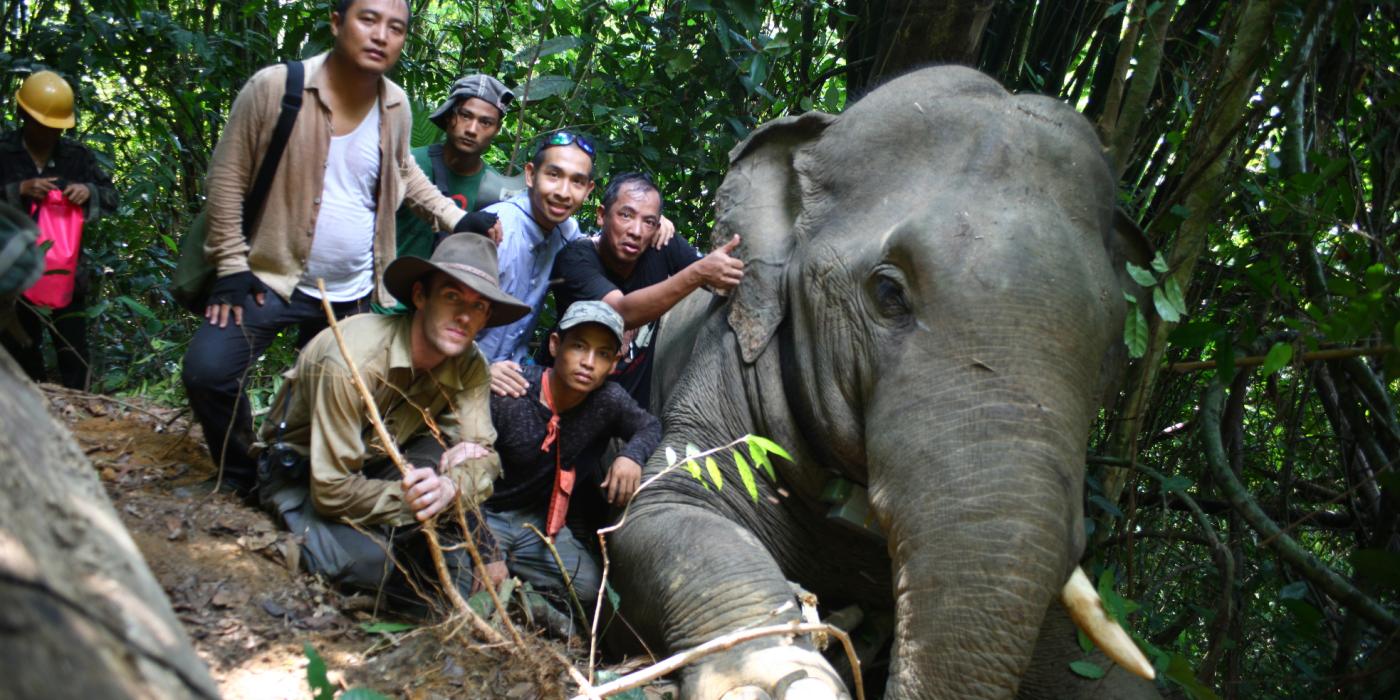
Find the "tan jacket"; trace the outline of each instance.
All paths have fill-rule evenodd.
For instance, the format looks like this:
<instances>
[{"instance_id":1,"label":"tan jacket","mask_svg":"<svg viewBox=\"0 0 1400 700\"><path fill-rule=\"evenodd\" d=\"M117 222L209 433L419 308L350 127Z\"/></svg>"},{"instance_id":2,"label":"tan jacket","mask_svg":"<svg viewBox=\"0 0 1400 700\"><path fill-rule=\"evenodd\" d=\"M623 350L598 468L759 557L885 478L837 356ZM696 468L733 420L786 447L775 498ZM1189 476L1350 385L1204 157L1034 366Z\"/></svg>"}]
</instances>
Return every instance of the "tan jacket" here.
<instances>
[{"instance_id":1,"label":"tan jacket","mask_svg":"<svg viewBox=\"0 0 1400 700\"><path fill-rule=\"evenodd\" d=\"M310 459L310 496L318 514L357 525L406 525L416 522L412 508L404 501L401 480L367 479L361 472L368 459L386 454L369 420L332 331L322 331L302 350L294 368L284 373L285 381L259 434L266 445L278 440L279 422L287 422L280 440ZM357 314L340 323L346 343L393 440L401 447L416 436L430 433L429 418L448 446L466 440L485 447L491 454L483 458L468 460L444 474L454 480L468 507L485 502L502 467L493 446L497 436L490 417L490 373L485 357L473 346L461 355L447 359L431 371L414 371L411 360L411 315Z\"/></svg>"},{"instance_id":2,"label":"tan jacket","mask_svg":"<svg viewBox=\"0 0 1400 700\"><path fill-rule=\"evenodd\" d=\"M280 64L262 69L249 79L234 101L227 125L214 151L207 176L208 224L205 253L220 277L251 269L264 284L284 298L290 297L304 271L310 251L323 188L323 176L332 134L330 107L321 98L326 76L322 69L328 54L324 53L306 60L303 104L275 174L258 223L253 232L251 250L242 232L243 195L250 189L273 132L285 87L286 67ZM465 213L437 190L410 155L411 113L403 90L387 78L381 78L379 97L380 121L380 161L374 253L375 301L389 307L394 301L382 284L384 270L396 255L395 213L402 202L423 219L433 221L437 230L450 230Z\"/></svg>"}]
</instances>

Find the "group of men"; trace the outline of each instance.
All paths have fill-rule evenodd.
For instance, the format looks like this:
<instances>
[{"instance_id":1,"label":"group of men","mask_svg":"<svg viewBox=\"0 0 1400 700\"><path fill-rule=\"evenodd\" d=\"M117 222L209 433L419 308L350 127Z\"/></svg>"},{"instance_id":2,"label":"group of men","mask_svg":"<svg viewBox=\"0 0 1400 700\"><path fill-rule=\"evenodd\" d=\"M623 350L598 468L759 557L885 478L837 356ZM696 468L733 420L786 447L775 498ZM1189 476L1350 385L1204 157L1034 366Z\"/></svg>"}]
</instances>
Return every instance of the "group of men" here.
<instances>
[{"instance_id":1,"label":"group of men","mask_svg":"<svg viewBox=\"0 0 1400 700\"><path fill-rule=\"evenodd\" d=\"M568 582L587 607L596 598L600 571L587 546L568 526L596 527L639 488L642 465L660 441L660 424L649 411L652 338L660 315L701 286L728 291L743 278L743 263L731 255L738 238L704 256L670 231L657 186L646 175L627 173L611 178L596 214L597 236L585 236L574 218L594 189L595 146L583 136L563 130L545 135L524 171L523 192L482 160L509 113L514 94L490 75L470 75L456 82L430 119L447 134L443 145L409 150L410 113L404 92L385 76L398 59L411 21L405 0L338 0L331 17L334 48L304 62L304 99L265 202L244 236L244 202L279 115L288 67L260 70L240 91L210 164L206 256L219 272L201 325L184 356L183 382L221 476L212 486L255 498L301 537L306 568L335 581L405 599L428 562L420 524L463 503L483 515L462 533L440 518L448 541L472 536L483 552L500 554L487 569L493 579L513 573L546 590ZM256 435L244 388L249 368L281 331L297 325L300 352ZM388 459L350 374L357 367L389 434L410 466L405 476ZM463 548L448 548L448 564L464 594L476 583ZM559 321L536 350L531 350L546 295L552 288ZM341 319L345 351L327 328L323 299ZM539 533L550 539L566 569L563 573Z\"/></svg>"}]
</instances>

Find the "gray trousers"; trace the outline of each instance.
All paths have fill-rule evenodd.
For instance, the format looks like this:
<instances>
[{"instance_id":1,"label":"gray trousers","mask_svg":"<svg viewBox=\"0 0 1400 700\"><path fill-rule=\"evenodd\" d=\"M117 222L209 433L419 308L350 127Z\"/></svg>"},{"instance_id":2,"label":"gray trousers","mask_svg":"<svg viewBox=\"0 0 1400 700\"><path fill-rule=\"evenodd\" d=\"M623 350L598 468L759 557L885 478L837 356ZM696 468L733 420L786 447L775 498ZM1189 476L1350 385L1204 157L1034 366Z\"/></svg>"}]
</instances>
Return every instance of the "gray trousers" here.
<instances>
[{"instance_id":1,"label":"gray trousers","mask_svg":"<svg viewBox=\"0 0 1400 700\"><path fill-rule=\"evenodd\" d=\"M308 572L322 576L333 583L370 592L399 608L418 611L425 602L415 589L427 593L436 590L438 578L431 560L427 540L419 526L362 526L358 528L320 515L313 506L305 478L288 477L281 466L259 460L259 492L262 505L301 541L301 564ZM442 552L452 580L463 597L469 596L475 580L471 554L464 549ZM404 458L415 467L435 467L444 449L429 435L410 441L404 449ZM400 481L401 476L388 457L367 462L361 473L367 478ZM463 534L453 518L438 518L438 537L444 549L462 541ZM475 533L480 526L469 512L468 525ZM489 559L489 547L482 547L482 554Z\"/></svg>"},{"instance_id":2,"label":"gray trousers","mask_svg":"<svg viewBox=\"0 0 1400 700\"><path fill-rule=\"evenodd\" d=\"M525 524L532 524L542 533L545 528L545 512L540 509L525 509L506 511L483 508L482 513L512 574L528 582L537 590L557 592L556 597L566 610L572 610L559 565L538 535L526 528ZM592 616L601 580L601 569L590 553L566 526L556 535L554 545L569 575L576 595L588 614Z\"/></svg>"}]
</instances>

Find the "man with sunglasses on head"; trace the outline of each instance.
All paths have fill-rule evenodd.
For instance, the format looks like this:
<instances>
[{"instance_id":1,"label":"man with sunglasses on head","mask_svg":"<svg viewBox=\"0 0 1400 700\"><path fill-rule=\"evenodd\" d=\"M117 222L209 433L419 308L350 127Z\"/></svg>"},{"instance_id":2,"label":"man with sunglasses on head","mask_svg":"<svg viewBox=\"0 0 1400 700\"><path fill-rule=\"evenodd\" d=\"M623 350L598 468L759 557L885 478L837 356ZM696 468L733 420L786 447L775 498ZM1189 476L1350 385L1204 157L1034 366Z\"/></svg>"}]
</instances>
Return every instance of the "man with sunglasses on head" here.
<instances>
[{"instance_id":1,"label":"man with sunglasses on head","mask_svg":"<svg viewBox=\"0 0 1400 700\"><path fill-rule=\"evenodd\" d=\"M411 153L414 159L442 193L450 198L463 210L474 211L504 200L524 189L523 178L507 178L485 162L482 157L498 134L514 95L502 82L489 75L472 74L455 81L446 99L428 118L446 134L445 142L414 148ZM430 256L437 236L432 227L405 204L400 207L396 216L399 255ZM493 215L486 214L489 234L495 240L500 240L500 226Z\"/></svg>"},{"instance_id":2,"label":"man with sunglasses on head","mask_svg":"<svg viewBox=\"0 0 1400 700\"><path fill-rule=\"evenodd\" d=\"M499 254L502 286L506 291L530 306L533 311L514 323L485 331L476 341L491 362L492 392L498 396L523 396L529 385L520 367L529 355L529 345L549 285L555 257L566 244L585 238L573 217L594 188L593 171L596 151L592 141L570 131L557 131L544 138L525 169L526 191L484 210L498 216L502 233ZM658 247L668 242L674 232L674 224L662 217L657 238Z\"/></svg>"}]
</instances>

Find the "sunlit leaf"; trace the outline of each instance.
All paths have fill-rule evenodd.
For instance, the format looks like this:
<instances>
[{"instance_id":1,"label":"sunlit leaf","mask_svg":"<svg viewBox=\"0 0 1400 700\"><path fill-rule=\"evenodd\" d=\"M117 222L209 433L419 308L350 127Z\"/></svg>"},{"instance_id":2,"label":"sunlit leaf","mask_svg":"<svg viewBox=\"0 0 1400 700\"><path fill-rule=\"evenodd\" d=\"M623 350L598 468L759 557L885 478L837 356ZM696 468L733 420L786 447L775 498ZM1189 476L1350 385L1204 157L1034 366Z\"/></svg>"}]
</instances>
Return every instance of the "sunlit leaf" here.
<instances>
[{"instance_id":1,"label":"sunlit leaf","mask_svg":"<svg viewBox=\"0 0 1400 700\"><path fill-rule=\"evenodd\" d=\"M746 491L752 500L757 501L759 497L755 479L750 466L739 451L736 448L732 453L740 479Z\"/></svg>"},{"instance_id":2,"label":"sunlit leaf","mask_svg":"<svg viewBox=\"0 0 1400 700\"><path fill-rule=\"evenodd\" d=\"M417 628L417 625L399 622L378 621L374 622L360 623L360 629L365 632L371 634L391 634L409 631Z\"/></svg>"},{"instance_id":3,"label":"sunlit leaf","mask_svg":"<svg viewBox=\"0 0 1400 700\"><path fill-rule=\"evenodd\" d=\"M721 472L713 456L707 456L705 459L705 467L711 481L715 486L717 490L722 490L723 486L723 480Z\"/></svg>"},{"instance_id":4,"label":"sunlit leaf","mask_svg":"<svg viewBox=\"0 0 1400 700\"><path fill-rule=\"evenodd\" d=\"M1167 299L1163 287L1157 286L1152 288L1152 295L1154 306L1158 315L1162 320L1170 323L1174 323L1180 321L1180 316L1176 309Z\"/></svg>"},{"instance_id":5,"label":"sunlit leaf","mask_svg":"<svg viewBox=\"0 0 1400 700\"><path fill-rule=\"evenodd\" d=\"M672 466L677 462L678 457L674 449L670 445L666 446L664 451L666 460L668 466Z\"/></svg>"},{"instance_id":6,"label":"sunlit leaf","mask_svg":"<svg viewBox=\"0 0 1400 700\"><path fill-rule=\"evenodd\" d=\"M303 647L304 654L308 660L307 669L307 680L313 695L313 700L334 700L336 688L330 683L327 674L327 668L323 659L310 643L305 643Z\"/></svg>"},{"instance_id":7,"label":"sunlit leaf","mask_svg":"<svg viewBox=\"0 0 1400 700\"><path fill-rule=\"evenodd\" d=\"M1293 356L1293 348L1291 344L1282 342L1277 342L1269 350L1261 367L1262 374L1266 376L1273 374L1290 362Z\"/></svg>"},{"instance_id":8,"label":"sunlit leaf","mask_svg":"<svg viewBox=\"0 0 1400 700\"><path fill-rule=\"evenodd\" d=\"M558 36L546 40L537 45L530 46L515 54L511 59L518 64L527 64L536 58L542 58L580 47L586 42L583 38L576 36Z\"/></svg>"},{"instance_id":9,"label":"sunlit leaf","mask_svg":"<svg viewBox=\"0 0 1400 700\"><path fill-rule=\"evenodd\" d=\"M532 79L516 90L519 97L530 102L534 102L565 93L571 90L575 84L573 80L565 76L555 75L540 75Z\"/></svg>"},{"instance_id":10,"label":"sunlit leaf","mask_svg":"<svg viewBox=\"0 0 1400 700\"><path fill-rule=\"evenodd\" d=\"M792 457L780 446L775 442L761 436L755 435L749 435L748 440L761 446L765 451L782 457L789 462L793 461Z\"/></svg>"},{"instance_id":11,"label":"sunlit leaf","mask_svg":"<svg viewBox=\"0 0 1400 700\"><path fill-rule=\"evenodd\" d=\"M1133 304L1129 312L1125 317L1123 340L1128 349L1131 358L1141 358L1146 352L1149 331L1147 322L1141 310L1137 305Z\"/></svg>"}]
</instances>

